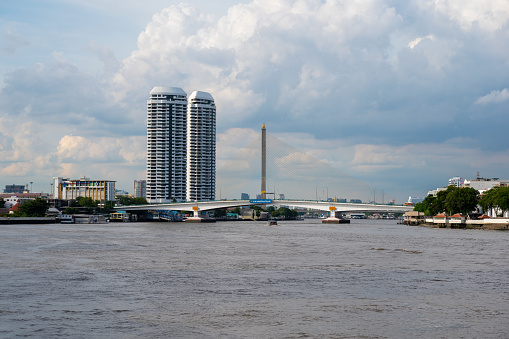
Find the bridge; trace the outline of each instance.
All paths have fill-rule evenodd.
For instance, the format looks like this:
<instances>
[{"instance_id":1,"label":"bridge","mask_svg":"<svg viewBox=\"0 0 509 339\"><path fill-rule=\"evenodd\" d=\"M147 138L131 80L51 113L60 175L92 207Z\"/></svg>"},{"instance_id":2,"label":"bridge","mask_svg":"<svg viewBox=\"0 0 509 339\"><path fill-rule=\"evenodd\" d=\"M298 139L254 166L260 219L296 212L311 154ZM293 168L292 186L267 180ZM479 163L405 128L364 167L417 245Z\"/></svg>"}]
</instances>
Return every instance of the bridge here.
<instances>
[{"instance_id":1,"label":"bridge","mask_svg":"<svg viewBox=\"0 0 509 339\"><path fill-rule=\"evenodd\" d=\"M352 203L340 202L336 199L328 199L329 192L334 195L339 192L344 196L359 196L362 192L366 193L370 188L364 183L343 173L334 174L335 169L322 163L306 154L298 151L283 143L283 147L278 147L278 139L269 135L269 145L264 122L261 131L261 148L258 140L248 152L246 159L237 159L236 162L242 164L241 171L236 173L225 171L227 180L223 183L218 184L219 194L221 198L221 187L241 187L235 180L248 181L248 176L254 177L257 181L261 179L260 199L248 200L230 200L206 201L184 202L115 207L116 211L186 211L194 213L193 219L200 220L200 212L235 207L240 207L253 205L278 206L284 206L292 208L304 208L329 212L331 221L337 220L336 213L353 212L370 212L403 213L414 209L409 206L400 206L392 204L376 204L375 191L371 203ZM254 149L261 150L261 177L258 166L257 174L251 175L255 172L246 170L247 159L256 159ZM303 197L311 191L316 198L312 200L304 198L296 199L276 199L276 183L280 190L294 196ZM323 194L318 198L318 183L327 190L322 190ZM229 170L235 167L235 163L233 162L227 165ZM267 153L272 154L271 161L267 162ZM267 192L267 186L274 188L272 193ZM273 195L274 199L267 199L267 195ZM349 199L356 202L361 199ZM270 170L267 172L267 163ZM310 168L310 164L316 165Z\"/></svg>"},{"instance_id":2,"label":"bridge","mask_svg":"<svg viewBox=\"0 0 509 339\"><path fill-rule=\"evenodd\" d=\"M186 211L194 213L194 217L198 219L200 211L208 211L218 209L256 205L297 207L323 211L339 213L350 212L375 212L402 213L413 210L413 207L409 206L369 204L344 203L325 201L310 201L288 200L274 200L268 199L264 201L255 199L253 200L232 200L188 202L165 204L137 205L114 207L118 211L137 211L160 210Z\"/></svg>"}]
</instances>

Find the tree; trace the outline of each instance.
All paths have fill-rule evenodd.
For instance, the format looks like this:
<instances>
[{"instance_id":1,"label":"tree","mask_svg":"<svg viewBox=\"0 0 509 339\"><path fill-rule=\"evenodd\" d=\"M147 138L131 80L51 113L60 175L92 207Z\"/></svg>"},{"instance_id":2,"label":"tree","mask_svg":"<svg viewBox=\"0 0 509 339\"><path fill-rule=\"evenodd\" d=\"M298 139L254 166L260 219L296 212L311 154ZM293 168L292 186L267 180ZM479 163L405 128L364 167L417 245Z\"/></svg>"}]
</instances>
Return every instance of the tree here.
<instances>
[{"instance_id":1,"label":"tree","mask_svg":"<svg viewBox=\"0 0 509 339\"><path fill-rule=\"evenodd\" d=\"M146 198L138 197L134 197L136 198L132 198L132 204L135 205L145 205L149 203L147 201Z\"/></svg>"},{"instance_id":2,"label":"tree","mask_svg":"<svg viewBox=\"0 0 509 339\"><path fill-rule=\"evenodd\" d=\"M446 204L445 202L449 194L459 189L458 187L450 185L445 191L439 191L437 194L436 198L437 198L432 207L433 209L433 215L448 211L447 210Z\"/></svg>"},{"instance_id":3,"label":"tree","mask_svg":"<svg viewBox=\"0 0 509 339\"><path fill-rule=\"evenodd\" d=\"M72 214L78 214L79 212L79 210L77 208L73 207L67 207L63 212L63 214L69 215Z\"/></svg>"},{"instance_id":4,"label":"tree","mask_svg":"<svg viewBox=\"0 0 509 339\"><path fill-rule=\"evenodd\" d=\"M0 208L4 208L5 207L5 203L3 198L0 197Z\"/></svg>"},{"instance_id":5,"label":"tree","mask_svg":"<svg viewBox=\"0 0 509 339\"><path fill-rule=\"evenodd\" d=\"M271 216L275 218L278 217L282 216L286 219L294 219L298 216L298 212L294 210L292 210L286 207L280 207L280 208L272 212L271 211Z\"/></svg>"},{"instance_id":6,"label":"tree","mask_svg":"<svg viewBox=\"0 0 509 339\"><path fill-rule=\"evenodd\" d=\"M498 190L501 187L494 187L484 193L481 198L479 202L479 205L484 209L482 210L487 211L497 206L496 202L497 198Z\"/></svg>"},{"instance_id":7,"label":"tree","mask_svg":"<svg viewBox=\"0 0 509 339\"><path fill-rule=\"evenodd\" d=\"M18 210L15 214L15 216L24 217L44 217L46 212L49 207L49 203L45 199L37 198L36 199L27 201L21 204Z\"/></svg>"},{"instance_id":8,"label":"tree","mask_svg":"<svg viewBox=\"0 0 509 339\"><path fill-rule=\"evenodd\" d=\"M126 206L133 205L141 205L148 204L147 200L144 198L138 197L132 198L134 197L124 196L117 196L116 198L119 204L122 205Z\"/></svg>"},{"instance_id":9,"label":"tree","mask_svg":"<svg viewBox=\"0 0 509 339\"><path fill-rule=\"evenodd\" d=\"M98 210L99 213L110 213L115 210L113 209L115 202L116 201L105 201L103 205L103 207L99 207Z\"/></svg>"},{"instance_id":10,"label":"tree","mask_svg":"<svg viewBox=\"0 0 509 339\"><path fill-rule=\"evenodd\" d=\"M228 214L227 213L226 209L218 209L214 210L214 217L219 218L224 217Z\"/></svg>"},{"instance_id":11,"label":"tree","mask_svg":"<svg viewBox=\"0 0 509 339\"><path fill-rule=\"evenodd\" d=\"M418 203L414 206L414 211L417 211L425 213L424 214L429 216L438 214L437 209L437 199L436 197L432 195L428 195L422 202Z\"/></svg>"},{"instance_id":12,"label":"tree","mask_svg":"<svg viewBox=\"0 0 509 339\"><path fill-rule=\"evenodd\" d=\"M497 201L497 206L503 211L501 212L505 212L509 210L509 187L500 187L498 190L497 198L496 203Z\"/></svg>"},{"instance_id":13,"label":"tree","mask_svg":"<svg viewBox=\"0 0 509 339\"><path fill-rule=\"evenodd\" d=\"M487 211L493 208L499 208L502 212L502 213L509 210L509 187L497 187L492 188L484 193L479 202L483 210Z\"/></svg>"},{"instance_id":14,"label":"tree","mask_svg":"<svg viewBox=\"0 0 509 339\"><path fill-rule=\"evenodd\" d=\"M82 197L80 196L76 198L76 202L78 206L85 207L97 207L97 206L99 202L96 199L95 201L90 197Z\"/></svg>"},{"instance_id":15,"label":"tree","mask_svg":"<svg viewBox=\"0 0 509 339\"><path fill-rule=\"evenodd\" d=\"M445 206L447 210L450 215L457 213L467 214L475 209L479 201L479 193L476 189L469 187L465 187L461 188L458 188L449 192L444 202Z\"/></svg>"}]
</instances>

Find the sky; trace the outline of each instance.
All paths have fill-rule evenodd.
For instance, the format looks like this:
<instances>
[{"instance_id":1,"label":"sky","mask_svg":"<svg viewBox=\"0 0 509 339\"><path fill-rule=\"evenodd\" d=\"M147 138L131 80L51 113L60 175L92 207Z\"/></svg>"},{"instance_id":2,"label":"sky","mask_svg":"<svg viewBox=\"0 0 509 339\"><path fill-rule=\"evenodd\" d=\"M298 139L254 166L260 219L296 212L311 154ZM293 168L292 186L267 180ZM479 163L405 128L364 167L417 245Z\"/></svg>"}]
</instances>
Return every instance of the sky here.
<instances>
[{"instance_id":1,"label":"sky","mask_svg":"<svg viewBox=\"0 0 509 339\"><path fill-rule=\"evenodd\" d=\"M146 102L154 86L182 87L188 94L195 90L211 92L217 104L217 155L218 169L259 135L263 120L271 135L327 164L384 192L387 200L392 197L401 204L411 196L425 196L429 190L447 185L448 179L457 176L473 180L479 171L481 177L509 179L509 2L505 0L358 0L256 0L252 1L92 0L2 0L0 4L0 185L33 183L33 192L49 192L52 176L117 180L117 188L132 192L133 181L145 178L146 154Z\"/></svg>"}]
</instances>

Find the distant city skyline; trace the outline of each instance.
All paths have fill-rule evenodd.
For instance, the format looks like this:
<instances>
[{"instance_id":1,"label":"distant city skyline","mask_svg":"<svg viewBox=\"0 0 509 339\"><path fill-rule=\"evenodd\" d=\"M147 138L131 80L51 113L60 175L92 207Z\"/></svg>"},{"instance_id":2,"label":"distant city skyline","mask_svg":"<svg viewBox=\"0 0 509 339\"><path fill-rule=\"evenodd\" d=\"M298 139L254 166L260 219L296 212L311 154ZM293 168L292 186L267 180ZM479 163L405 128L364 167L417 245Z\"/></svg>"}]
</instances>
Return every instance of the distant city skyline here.
<instances>
[{"instance_id":1,"label":"distant city skyline","mask_svg":"<svg viewBox=\"0 0 509 339\"><path fill-rule=\"evenodd\" d=\"M252 1L158 0L147 2L126 1L122 3L93 0L85 2L62 0L22 1L6 0L0 3L0 185L29 184L33 192L50 192L53 177L86 177L116 180L116 188L132 191L133 181L146 178L146 95L157 84L179 85L187 94L197 89L213 94L218 113L216 123L217 177L222 176L220 168L259 135L260 122L265 121L271 134L307 154L384 192L385 200L406 201L409 196L422 196L454 177L473 179L477 173L486 178L509 178L509 146L506 140L509 105L509 39L509 3L505 1L451 0L444 1L412 0L407 2L381 1ZM248 178L255 183L247 192L252 195L259 190L257 178Z\"/></svg>"}]
</instances>

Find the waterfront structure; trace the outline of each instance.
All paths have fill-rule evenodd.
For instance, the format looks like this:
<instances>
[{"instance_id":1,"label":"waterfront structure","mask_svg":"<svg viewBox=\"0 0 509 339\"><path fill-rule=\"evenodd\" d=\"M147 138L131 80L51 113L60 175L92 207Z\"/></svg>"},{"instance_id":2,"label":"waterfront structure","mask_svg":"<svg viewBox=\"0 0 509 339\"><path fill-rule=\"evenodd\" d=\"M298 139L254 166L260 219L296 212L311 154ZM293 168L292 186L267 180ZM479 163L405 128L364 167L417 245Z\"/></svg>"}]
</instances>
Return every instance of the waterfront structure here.
<instances>
[{"instance_id":1,"label":"waterfront structure","mask_svg":"<svg viewBox=\"0 0 509 339\"><path fill-rule=\"evenodd\" d=\"M90 180L89 178L83 177L76 180L70 180L69 178L55 177L53 179L54 199L68 200L75 199L78 197L89 197L100 202L109 201L115 201L115 181L105 180Z\"/></svg>"},{"instance_id":2,"label":"waterfront structure","mask_svg":"<svg viewBox=\"0 0 509 339\"><path fill-rule=\"evenodd\" d=\"M187 110L187 195L186 197L188 201L198 201L215 200L216 168L216 108L214 100L210 93L199 91L195 91L189 96Z\"/></svg>"},{"instance_id":3,"label":"waterfront structure","mask_svg":"<svg viewBox=\"0 0 509 339\"><path fill-rule=\"evenodd\" d=\"M146 180L135 180L134 183L134 197L139 198L146 198Z\"/></svg>"},{"instance_id":4,"label":"waterfront structure","mask_svg":"<svg viewBox=\"0 0 509 339\"><path fill-rule=\"evenodd\" d=\"M186 201L187 142L187 94L179 87L154 87L150 93L150 98L147 102L147 167L146 196L149 203L162 203L174 201Z\"/></svg>"}]
</instances>

